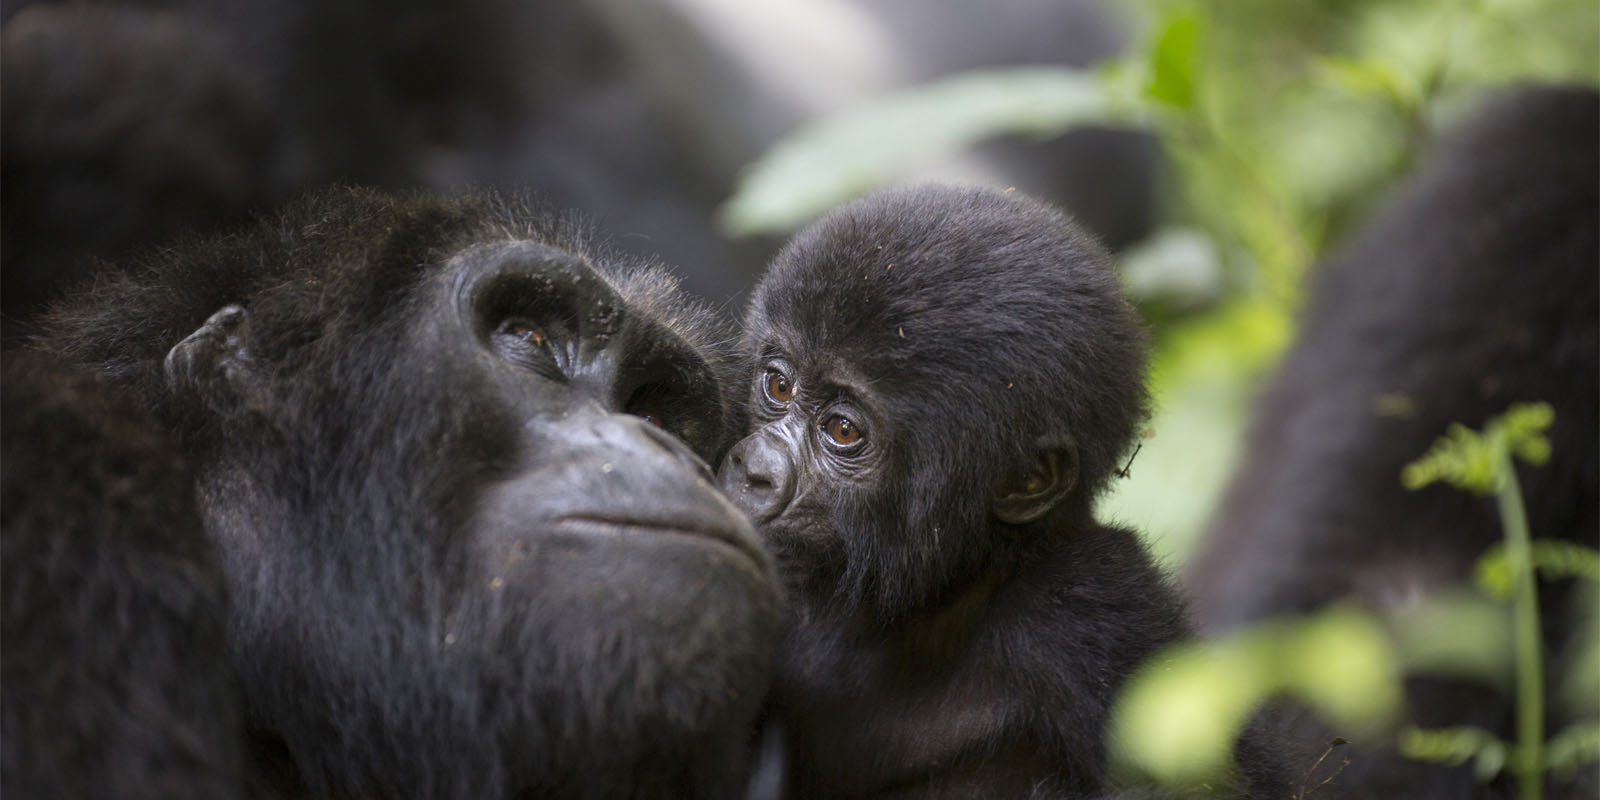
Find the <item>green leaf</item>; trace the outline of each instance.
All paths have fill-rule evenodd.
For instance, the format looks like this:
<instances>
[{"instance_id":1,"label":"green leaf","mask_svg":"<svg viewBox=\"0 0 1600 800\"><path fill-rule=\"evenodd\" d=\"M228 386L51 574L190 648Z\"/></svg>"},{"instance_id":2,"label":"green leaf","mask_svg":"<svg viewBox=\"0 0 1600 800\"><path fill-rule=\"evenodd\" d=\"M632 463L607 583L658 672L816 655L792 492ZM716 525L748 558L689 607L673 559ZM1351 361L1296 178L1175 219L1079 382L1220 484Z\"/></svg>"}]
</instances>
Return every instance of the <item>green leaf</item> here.
<instances>
[{"instance_id":1,"label":"green leaf","mask_svg":"<svg viewBox=\"0 0 1600 800\"><path fill-rule=\"evenodd\" d=\"M1254 709L1281 692L1291 693L1343 728L1370 731L1388 721L1401 698L1398 664L1379 624L1363 612L1335 606L1304 618L1266 622L1228 636L1178 645L1159 653L1139 668L1117 700L1111 723L1112 757L1118 771L1150 776L1167 785L1196 785L1226 772L1240 727Z\"/></svg>"},{"instance_id":2,"label":"green leaf","mask_svg":"<svg viewBox=\"0 0 1600 800\"><path fill-rule=\"evenodd\" d=\"M1423 729L1412 726L1402 730L1398 739L1398 749L1406 758L1451 766L1461 765L1470 759L1474 760L1474 775L1480 781L1485 782L1495 777L1505 766L1510 748L1508 744L1483 729L1466 726L1438 729Z\"/></svg>"},{"instance_id":3,"label":"green leaf","mask_svg":"<svg viewBox=\"0 0 1600 800\"><path fill-rule=\"evenodd\" d=\"M793 230L826 210L921 166L987 138L1004 134L1057 135L1075 127L1094 124L1140 125L1141 109L1093 71L1061 67L1028 67L974 71L885 96L864 106L804 124L747 167L736 190L719 211L719 225L732 236Z\"/></svg>"},{"instance_id":4,"label":"green leaf","mask_svg":"<svg viewBox=\"0 0 1600 800\"><path fill-rule=\"evenodd\" d=\"M1530 543L1530 556L1533 566L1548 580L1579 578L1600 582L1600 551L1574 542L1540 539ZM1475 567L1475 580L1486 592L1507 600L1512 593L1511 571L1504 545L1497 544L1480 557Z\"/></svg>"},{"instance_id":5,"label":"green leaf","mask_svg":"<svg viewBox=\"0 0 1600 800\"><path fill-rule=\"evenodd\" d=\"M1346 608L1334 607L1315 615L1302 619L1280 643L1278 668L1283 686L1343 730L1369 729L1383 722L1400 704L1399 667L1396 654L1382 627L1369 616Z\"/></svg>"},{"instance_id":6,"label":"green leaf","mask_svg":"<svg viewBox=\"0 0 1600 800\"><path fill-rule=\"evenodd\" d=\"M1544 433L1554 423L1554 409L1547 403L1540 402L1514 405L1501 417L1507 447L1518 457L1527 463L1537 466L1546 463L1550 454L1550 444Z\"/></svg>"},{"instance_id":7,"label":"green leaf","mask_svg":"<svg viewBox=\"0 0 1600 800\"><path fill-rule=\"evenodd\" d=\"M1428 453L1403 469L1401 479L1405 488L1415 490L1439 480L1479 494L1491 494L1510 476L1502 473L1499 464L1510 462L1500 458L1501 453L1513 454L1527 463L1539 466L1549 459L1550 445L1544 433L1554 422L1554 411L1548 403L1513 404L1505 413L1488 421L1481 434L1459 424L1451 425L1445 436L1438 439Z\"/></svg>"},{"instance_id":8,"label":"green leaf","mask_svg":"<svg viewBox=\"0 0 1600 800\"><path fill-rule=\"evenodd\" d=\"M1150 79L1144 90L1147 97L1178 109L1191 109L1194 104L1202 30L1202 19L1192 10L1183 10L1175 13L1164 21L1150 51Z\"/></svg>"},{"instance_id":9,"label":"green leaf","mask_svg":"<svg viewBox=\"0 0 1600 800\"><path fill-rule=\"evenodd\" d=\"M1548 741L1546 747L1545 768L1569 776L1573 772L1584 765L1600 762L1600 721L1591 720L1572 724Z\"/></svg>"}]
</instances>

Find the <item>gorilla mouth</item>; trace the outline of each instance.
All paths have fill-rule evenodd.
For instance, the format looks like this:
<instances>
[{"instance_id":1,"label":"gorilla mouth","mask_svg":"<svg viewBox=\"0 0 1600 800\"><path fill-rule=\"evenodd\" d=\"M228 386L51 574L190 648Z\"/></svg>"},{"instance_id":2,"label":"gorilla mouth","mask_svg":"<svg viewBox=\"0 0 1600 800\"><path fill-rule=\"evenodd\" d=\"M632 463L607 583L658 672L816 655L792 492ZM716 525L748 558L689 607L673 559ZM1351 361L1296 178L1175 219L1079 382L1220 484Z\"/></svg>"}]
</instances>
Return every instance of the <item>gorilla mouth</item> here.
<instances>
[{"instance_id":1,"label":"gorilla mouth","mask_svg":"<svg viewBox=\"0 0 1600 800\"><path fill-rule=\"evenodd\" d=\"M582 535L616 537L670 537L691 539L699 543L712 543L739 553L746 559L764 567L768 560L752 535L742 535L732 520L718 519L643 518L627 517L601 513L576 512L559 515L552 522L553 529Z\"/></svg>"}]
</instances>

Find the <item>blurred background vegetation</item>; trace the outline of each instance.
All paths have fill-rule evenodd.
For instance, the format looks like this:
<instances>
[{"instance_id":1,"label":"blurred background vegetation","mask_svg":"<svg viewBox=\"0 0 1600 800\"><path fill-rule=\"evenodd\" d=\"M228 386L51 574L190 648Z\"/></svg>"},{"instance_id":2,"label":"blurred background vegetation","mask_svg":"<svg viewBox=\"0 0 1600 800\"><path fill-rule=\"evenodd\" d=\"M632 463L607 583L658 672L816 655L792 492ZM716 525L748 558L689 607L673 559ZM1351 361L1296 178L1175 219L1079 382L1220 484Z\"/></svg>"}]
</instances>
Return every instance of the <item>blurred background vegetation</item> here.
<instances>
[{"instance_id":1,"label":"blurred background vegetation","mask_svg":"<svg viewBox=\"0 0 1600 800\"><path fill-rule=\"evenodd\" d=\"M1422 153L1433 135L1467 112L1484 91L1529 81L1600 84L1600 4L1588 0L1326 0L1322 2L1137 0L1111 6L1134 37L1127 54L1085 69L1037 67L975 71L883 96L799 127L744 171L738 189L722 208L721 223L732 233L783 233L846 199L899 178L943 155L993 136L1051 137L1084 125L1131 126L1156 133L1167 158L1158 230L1120 255L1125 284L1153 327L1156 343L1150 380L1157 410L1127 478L1102 502L1101 514L1143 530L1160 559L1173 568L1184 563L1234 461L1252 391L1291 337L1305 273L1365 217Z\"/></svg>"}]
</instances>

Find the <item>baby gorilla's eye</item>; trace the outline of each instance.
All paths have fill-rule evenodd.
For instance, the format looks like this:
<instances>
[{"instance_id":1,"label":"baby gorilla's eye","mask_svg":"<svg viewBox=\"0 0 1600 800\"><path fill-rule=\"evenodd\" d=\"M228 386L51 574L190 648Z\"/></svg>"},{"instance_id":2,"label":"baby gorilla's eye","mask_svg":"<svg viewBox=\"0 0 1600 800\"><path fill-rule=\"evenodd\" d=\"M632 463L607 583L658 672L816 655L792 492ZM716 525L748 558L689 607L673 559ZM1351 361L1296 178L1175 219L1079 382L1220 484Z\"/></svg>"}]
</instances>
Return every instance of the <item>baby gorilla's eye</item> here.
<instances>
[{"instance_id":1,"label":"baby gorilla's eye","mask_svg":"<svg viewBox=\"0 0 1600 800\"><path fill-rule=\"evenodd\" d=\"M659 412L651 411L636 412L639 417L648 423L656 427L664 427L663 417Z\"/></svg>"},{"instance_id":2,"label":"baby gorilla's eye","mask_svg":"<svg viewBox=\"0 0 1600 800\"><path fill-rule=\"evenodd\" d=\"M767 398L777 405L787 405L793 397L793 387L786 376L774 369L768 369L765 374L764 389Z\"/></svg>"},{"instance_id":3,"label":"baby gorilla's eye","mask_svg":"<svg viewBox=\"0 0 1600 800\"><path fill-rule=\"evenodd\" d=\"M850 446L859 442L862 438L862 433L859 427L849 419L841 415L836 414L828 418L824 425L824 432L833 443L840 446Z\"/></svg>"}]
</instances>

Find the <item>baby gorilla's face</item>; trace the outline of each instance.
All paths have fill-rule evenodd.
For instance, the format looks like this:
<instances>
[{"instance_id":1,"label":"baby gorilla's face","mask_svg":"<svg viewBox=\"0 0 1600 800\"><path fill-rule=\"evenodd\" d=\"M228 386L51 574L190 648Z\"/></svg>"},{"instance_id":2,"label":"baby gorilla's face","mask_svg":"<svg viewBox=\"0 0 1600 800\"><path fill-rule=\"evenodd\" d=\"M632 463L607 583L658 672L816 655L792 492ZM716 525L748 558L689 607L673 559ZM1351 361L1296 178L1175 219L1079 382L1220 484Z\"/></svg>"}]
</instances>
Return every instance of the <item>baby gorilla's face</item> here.
<instances>
[{"instance_id":1,"label":"baby gorilla's face","mask_svg":"<svg viewBox=\"0 0 1600 800\"><path fill-rule=\"evenodd\" d=\"M721 487L756 523L804 602L864 604L889 615L909 610L1002 557L1018 526L1057 525L1064 516L1084 515L1144 411L1142 333L1117 284L1107 253L1075 224L1053 209L1010 192L927 185L873 195L837 210L795 236L775 259L753 295L744 329L746 404L753 429L725 458Z\"/></svg>"},{"instance_id":2,"label":"baby gorilla's face","mask_svg":"<svg viewBox=\"0 0 1600 800\"><path fill-rule=\"evenodd\" d=\"M878 411L885 402L846 365L836 361L800 361L780 352L768 352L750 376L748 409L755 431L735 446L726 459L721 478L724 491L759 524L769 526L792 517L789 507L816 503L824 493L850 489L874 489L881 481L893 434L892 415Z\"/></svg>"},{"instance_id":3,"label":"baby gorilla's face","mask_svg":"<svg viewBox=\"0 0 1600 800\"><path fill-rule=\"evenodd\" d=\"M898 514L880 520L862 513L866 508L896 505L885 496L894 476L904 474L891 468L896 431L888 401L842 359L794 357L777 346L767 348L747 376L747 407L754 431L735 445L724 461L718 479L727 496L758 525L767 544L778 554L792 590L803 594L833 592L843 576L843 569L862 540L873 538L870 531L881 530Z\"/></svg>"}]
</instances>

